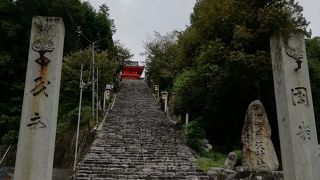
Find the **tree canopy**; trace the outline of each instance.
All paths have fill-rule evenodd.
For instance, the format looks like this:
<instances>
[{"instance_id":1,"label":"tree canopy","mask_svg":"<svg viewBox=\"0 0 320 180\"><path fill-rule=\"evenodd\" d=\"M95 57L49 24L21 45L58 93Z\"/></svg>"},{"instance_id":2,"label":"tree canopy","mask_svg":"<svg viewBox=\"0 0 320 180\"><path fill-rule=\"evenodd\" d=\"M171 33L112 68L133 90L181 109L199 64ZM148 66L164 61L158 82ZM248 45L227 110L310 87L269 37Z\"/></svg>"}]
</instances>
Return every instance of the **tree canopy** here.
<instances>
[{"instance_id":1,"label":"tree canopy","mask_svg":"<svg viewBox=\"0 0 320 180\"><path fill-rule=\"evenodd\" d=\"M97 64L101 71L101 83L107 83L113 81L114 76L120 69L124 62L132 57L131 53L125 47L118 43L113 41L112 36L115 31L113 20L109 16L109 8L104 4L97 11L92 7L89 2L82 2L78 0L2 0L0 3L0 76L1 74L0 84L3 88L0 97L0 134L1 144L16 142L20 120L21 110L29 45L30 38L31 22L33 16L53 16L62 17L65 25L65 37L64 54L66 57L64 60L62 77L59 114L59 123L62 119L70 121L72 119L65 118L70 111L77 107L79 95L79 85L80 67L83 62L87 68L91 60L91 50L88 49L92 41L100 40L96 44L96 52ZM101 85L100 93L104 87Z\"/></svg>"},{"instance_id":2,"label":"tree canopy","mask_svg":"<svg viewBox=\"0 0 320 180\"><path fill-rule=\"evenodd\" d=\"M302 32L309 37L310 33L307 28L308 23L302 14L302 7L292 0L288 1L282 0L264 0L260 1L240 0L198 0L190 17L191 25L184 31L173 37L155 35L154 39L147 41L146 45L148 78L161 85L161 89L168 89L175 93L175 109L177 114L183 115L188 112L194 121L199 121L210 142L224 147L230 150L240 145L240 136L244 117L247 107L253 100L260 99L264 104L272 127L274 137L277 141L277 129L276 114L269 40L272 34L280 33L286 37L291 33ZM315 47L315 43L311 43Z\"/></svg>"}]
</instances>

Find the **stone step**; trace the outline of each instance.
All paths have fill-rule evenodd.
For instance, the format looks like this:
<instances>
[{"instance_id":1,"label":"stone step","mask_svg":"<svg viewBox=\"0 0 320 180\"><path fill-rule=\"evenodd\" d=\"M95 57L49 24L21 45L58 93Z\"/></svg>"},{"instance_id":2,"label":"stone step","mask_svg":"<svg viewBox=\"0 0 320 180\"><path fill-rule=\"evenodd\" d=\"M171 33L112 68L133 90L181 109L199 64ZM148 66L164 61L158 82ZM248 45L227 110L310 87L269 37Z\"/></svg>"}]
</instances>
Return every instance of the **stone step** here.
<instances>
[{"instance_id":1,"label":"stone step","mask_svg":"<svg viewBox=\"0 0 320 180\"><path fill-rule=\"evenodd\" d=\"M88 152L81 162L77 167L77 179L88 180L117 179L192 179L208 179L205 173L201 172L197 167L196 160L191 149L186 146L180 134L174 128L166 118L163 112L160 111L149 94L143 81L124 81L113 109L109 111L108 117L101 131L98 132L96 139Z\"/></svg>"}]
</instances>

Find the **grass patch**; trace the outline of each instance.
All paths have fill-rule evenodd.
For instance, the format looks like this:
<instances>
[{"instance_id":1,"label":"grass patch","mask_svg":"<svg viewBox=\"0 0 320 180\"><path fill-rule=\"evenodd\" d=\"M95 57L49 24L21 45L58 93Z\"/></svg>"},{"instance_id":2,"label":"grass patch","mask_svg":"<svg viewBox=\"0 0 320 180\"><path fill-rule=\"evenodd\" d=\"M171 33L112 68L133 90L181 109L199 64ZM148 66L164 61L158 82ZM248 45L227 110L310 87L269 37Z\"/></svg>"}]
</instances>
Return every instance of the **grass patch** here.
<instances>
[{"instance_id":1,"label":"grass patch","mask_svg":"<svg viewBox=\"0 0 320 180\"><path fill-rule=\"evenodd\" d=\"M205 172L207 173L210 168L213 167L223 167L224 165L224 159L221 159L217 161L214 160L209 158L203 158L201 157L197 159L197 163L198 163L200 169Z\"/></svg>"},{"instance_id":2,"label":"grass patch","mask_svg":"<svg viewBox=\"0 0 320 180\"><path fill-rule=\"evenodd\" d=\"M227 156L224 154L213 150L208 152L204 151L203 150L197 158L197 162L199 166L199 168L205 172L209 172L207 171L211 168L209 167L224 167L224 163Z\"/></svg>"}]
</instances>

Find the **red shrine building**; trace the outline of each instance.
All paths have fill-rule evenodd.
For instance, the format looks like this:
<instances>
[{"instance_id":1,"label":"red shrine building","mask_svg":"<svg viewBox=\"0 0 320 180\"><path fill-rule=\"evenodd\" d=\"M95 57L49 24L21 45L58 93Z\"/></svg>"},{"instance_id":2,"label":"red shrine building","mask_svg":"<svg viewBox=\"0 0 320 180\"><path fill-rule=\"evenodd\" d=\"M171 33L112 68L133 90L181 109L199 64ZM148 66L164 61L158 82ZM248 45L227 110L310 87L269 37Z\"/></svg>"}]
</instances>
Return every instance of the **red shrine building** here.
<instances>
[{"instance_id":1,"label":"red shrine building","mask_svg":"<svg viewBox=\"0 0 320 180\"><path fill-rule=\"evenodd\" d=\"M144 66L139 66L139 63L135 61L129 61L129 63L128 61L124 67L123 66L121 78L123 79L136 80L140 79L142 73L144 69Z\"/></svg>"}]
</instances>

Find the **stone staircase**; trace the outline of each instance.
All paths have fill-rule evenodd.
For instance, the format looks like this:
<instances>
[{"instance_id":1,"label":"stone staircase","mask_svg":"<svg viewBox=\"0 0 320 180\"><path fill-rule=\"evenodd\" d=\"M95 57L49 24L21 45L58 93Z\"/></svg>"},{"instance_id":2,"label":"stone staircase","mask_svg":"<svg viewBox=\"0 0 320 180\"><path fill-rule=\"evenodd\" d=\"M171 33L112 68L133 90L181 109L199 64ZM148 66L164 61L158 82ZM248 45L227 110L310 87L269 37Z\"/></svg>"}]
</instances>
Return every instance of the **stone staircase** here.
<instances>
[{"instance_id":1,"label":"stone staircase","mask_svg":"<svg viewBox=\"0 0 320 180\"><path fill-rule=\"evenodd\" d=\"M170 179L174 180L183 179L197 180L209 178L197 168L196 160L191 149L185 145L181 137L153 100L147 89L146 84L142 81L123 81L121 89L113 109L110 111L106 121L102 129L98 134L91 148L82 161L77 165L76 180L84 180L135 179Z\"/></svg>"}]
</instances>

